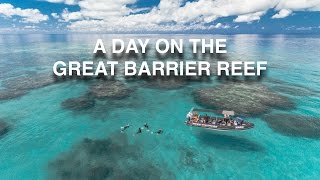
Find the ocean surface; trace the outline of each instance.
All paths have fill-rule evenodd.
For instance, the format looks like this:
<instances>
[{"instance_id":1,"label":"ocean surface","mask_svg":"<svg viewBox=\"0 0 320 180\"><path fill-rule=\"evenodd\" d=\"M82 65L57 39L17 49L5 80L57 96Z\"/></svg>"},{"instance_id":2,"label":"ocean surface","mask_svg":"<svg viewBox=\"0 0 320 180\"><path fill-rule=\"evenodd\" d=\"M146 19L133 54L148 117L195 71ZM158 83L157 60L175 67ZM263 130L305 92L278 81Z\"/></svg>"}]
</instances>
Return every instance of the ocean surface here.
<instances>
[{"instance_id":1,"label":"ocean surface","mask_svg":"<svg viewBox=\"0 0 320 180\"><path fill-rule=\"evenodd\" d=\"M318 179L320 175L320 77L320 67L319 58L320 36L294 35L232 35L228 36L218 35L97 35L93 34L65 35L33 35L0 35L0 117L2 132L0 138L0 179L183 179ZM243 79L219 78L213 74L209 79L188 79L182 78L160 79L146 79L124 78L121 74L121 67L115 79L111 80L80 78L53 78L52 67L55 61L88 60L98 59L103 60L117 59L120 63L126 60L159 60L206 60L214 65L219 60L268 61L268 71L260 78ZM102 38L106 44L113 38L185 38L226 38L228 53L224 56L219 56L207 54L193 55L187 46L183 56L158 57L152 50L145 56L137 56L114 57L109 53L104 57L95 57L92 53L97 38ZM213 131L186 126L184 123L186 114L192 107L216 109L233 108L249 121L254 123L255 127L247 131ZM201 94L203 88L220 96L220 101L210 101L210 97ZM100 90L109 86L106 97L95 96L93 89ZM147 122L150 130L144 128L141 134L136 134L137 129ZM128 123L131 127L121 133L120 128ZM158 136L155 132L159 129L163 129L163 133Z\"/></svg>"}]
</instances>

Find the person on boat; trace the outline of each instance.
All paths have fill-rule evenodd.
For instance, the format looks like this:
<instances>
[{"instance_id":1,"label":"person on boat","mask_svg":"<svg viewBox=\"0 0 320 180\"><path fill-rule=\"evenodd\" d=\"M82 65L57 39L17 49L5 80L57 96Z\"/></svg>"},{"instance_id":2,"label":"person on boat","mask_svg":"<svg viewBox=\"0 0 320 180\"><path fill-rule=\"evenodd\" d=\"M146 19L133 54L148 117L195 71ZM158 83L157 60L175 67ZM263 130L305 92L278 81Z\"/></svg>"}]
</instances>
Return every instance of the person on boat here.
<instances>
[{"instance_id":1,"label":"person on boat","mask_svg":"<svg viewBox=\"0 0 320 180\"><path fill-rule=\"evenodd\" d=\"M164 133L163 132L163 131L164 130L160 129L155 133L160 134Z\"/></svg>"},{"instance_id":2,"label":"person on boat","mask_svg":"<svg viewBox=\"0 0 320 180\"><path fill-rule=\"evenodd\" d=\"M144 128L149 129L149 127L147 123L145 123L144 126Z\"/></svg>"},{"instance_id":3,"label":"person on boat","mask_svg":"<svg viewBox=\"0 0 320 180\"><path fill-rule=\"evenodd\" d=\"M135 133L138 134L142 133L142 131L140 127L139 127L137 132Z\"/></svg>"},{"instance_id":4,"label":"person on boat","mask_svg":"<svg viewBox=\"0 0 320 180\"><path fill-rule=\"evenodd\" d=\"M235 119L234 124L236 127L238 124L238 123Z\"/></svg>"},{"instance_id":5,"label":"person on boat","mask_svg":"<svg viewBox=\"0 0 320 180\"><path fill-rule=\"evenodd\" d=\"M204 118L205 123L207 124L209 120L209 116L206 114Z\"/></svg>"},{"instance_id":6,"label":"person on boat","mask_svg":"<svg viewBox=\"0 0 320 180\"><path fill-rule=\"evenodd\" d=\"M130 127L130 125L128 124L126 125L122 127L121 126L121 131L125 131L126 129Z\"/></svg>"}]
</instances>

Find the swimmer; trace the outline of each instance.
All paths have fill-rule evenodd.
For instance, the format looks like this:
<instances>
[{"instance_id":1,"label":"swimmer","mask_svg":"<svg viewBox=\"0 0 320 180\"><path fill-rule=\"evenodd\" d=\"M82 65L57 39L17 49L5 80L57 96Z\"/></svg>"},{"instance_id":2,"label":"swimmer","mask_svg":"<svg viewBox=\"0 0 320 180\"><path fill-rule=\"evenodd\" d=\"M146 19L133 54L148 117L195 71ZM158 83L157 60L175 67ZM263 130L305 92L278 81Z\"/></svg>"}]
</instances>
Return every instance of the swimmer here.
<instances>
[{"instance_id":1,"label":"swimmer","mask_svg":"<svg viewBox=\"0 0 320 180\"><path fill-rule=\"evenodd\" d=\"M130 125L128 124L123 127L121 127L121 132L125 131L126 129L130 127Z\"/></svg>"},{"instance_id":2,"label":"swimmer","mask_svg":"<svg viewBox=\"0 0 320 180\"><path fill-rule=\"evenodd\" d=\"M146 129L149 129L149 127L147 123L145 123L144 126Z\"/></svg>"},{"instance_id":3,"label":"swimmer","mask_svg":"<svg viewBox=\"0 0 320 180\"><path fill-rule=\"evenodd\" d=\"M163 132L163 131L164 130L160 129L155 133L160 134L164 133Z\"/></svg>"},{"instance_id":4,"label":"swimmer","mask_svg":"<svg viewBox=\"0 0 320 180\"><path fill-rule=\"evenodd\" d=\"M136 133L137 134L143 133L142 132L141 128L140 127Z\"/></svg>"}]
</instances>

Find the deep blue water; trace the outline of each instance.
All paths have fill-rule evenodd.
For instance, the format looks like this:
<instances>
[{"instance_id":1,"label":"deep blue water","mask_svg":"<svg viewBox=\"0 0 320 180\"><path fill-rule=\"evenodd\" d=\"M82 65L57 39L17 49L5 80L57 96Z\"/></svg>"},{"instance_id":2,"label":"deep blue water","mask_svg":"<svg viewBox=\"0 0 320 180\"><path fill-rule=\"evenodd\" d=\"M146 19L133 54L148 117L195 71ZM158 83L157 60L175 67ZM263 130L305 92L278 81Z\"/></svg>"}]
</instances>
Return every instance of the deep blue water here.
<instances>
[{"instance_id":1,"label":"deep blue water","mask_svg":"<svg viewBox=\"0 0 320 180\"><path fill-rule=\"evenodd\" d=\"M34 179L77 178L81 175L83 179L95 177L99 179L110 178L171 179L317 179L320 175L320 157L319 153L320 141L319 129L320 87L320 67L319 58L320 36L294 36L276 35L272 36L246 35L221 36L213 35L147 35L86 35L0 35L0 78L1 84L0 93L4 97L0 102L0 119L9 125L9 131L0 137L0 179ZM210 81L198 82L184 82L176 88L160 88L143 80L125 80L121 75L115 78L131 90L127 97L120 99L95 99L94 107L86 109L66 109L60 104L65 100L82 96L88 92L96 80L70 80L44 83L50 76L53 63L59 60L93 60L92 52L97 39L124 38L157 38L162 37L169 38L213 38L222 37L227 39L228 52L226 60L268 60L268 73L260 80L253 83L266 87L276 94L287 99L296 106L289 108L271 106L267 111L254 116L247 115L247 120L255 123L255 128L244 132L217 132L189 127L184 124L185 115L191 107L203 107L194 100L194 91L206 87L214 88L229 82L219 80L216 76L212 76ZM280 113L301 117L302 127L298 130L291 126L290 118L280 118L272 124L263 118L267 115L276 115ZM134 135L138 127L146 122L150 125L151 130L138 135ZM183 60L191 60L195 57L186 49ZM209 55L199 58L215 63L218 59ZM128 123L132 126L126 131L120 134L120 127ZM150 133L160 128L164 130L164 134L158 135ZM145 60L156 60L154 53L149 53ZM4 96L10 93L17 93L10 98ZM253 109L260 106L259 101L257 105L252 105ZM312 123L305 120L312 117ZM30 83L34 78L37 83ZM113 57L108 54L107 60ZM269 98L265 95L261 100Z\"/></svg>"}]
</instances>

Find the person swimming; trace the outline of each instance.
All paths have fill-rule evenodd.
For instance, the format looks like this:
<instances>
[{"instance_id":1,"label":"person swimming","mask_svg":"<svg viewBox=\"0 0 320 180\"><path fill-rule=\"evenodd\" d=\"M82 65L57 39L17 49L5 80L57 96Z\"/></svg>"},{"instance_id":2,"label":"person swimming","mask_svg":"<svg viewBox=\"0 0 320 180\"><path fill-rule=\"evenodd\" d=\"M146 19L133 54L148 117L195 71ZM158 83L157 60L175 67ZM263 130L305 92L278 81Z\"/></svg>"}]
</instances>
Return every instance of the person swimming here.
<instances>
[{"instance_id":1,"label":"person swimming","mask_svg":"<svg viewBox=\"0 0 320 180\"><path fill-rule=\"evenodd\" d=\"M128 124L122 127L121 128L122 133L124 131L131 126Z\"/></svg>"},{"instance_id":2,"label":"person swimming","mask_svg":"<svg viewBox=\"0 0 320 180\"><path fill-rule=\"evenodd\" d=\"M160 129L155 133L160 134L164 133L163 132L163 131L164 130Z\"/></svg>"},{"instance_id":3,"label":"person swimming","mask_svg":"<svg viewBox=\"0 0 320 180\"><path fill-rule=\"evenodd\" d=\"M144 126L146 129L149 129L149 127L147 123L145 123Z\"/></svg>"},{"instance_id":4,"label":"person swimming","mask_svg":"<svg viewBox=\"0 0 320 180\"><path fill-rule=\"evenodd\" d=\"M137 132L135 133L138 134L142 133L142 131L140 127L139 127Z\"/></svg>"}]
</instances>

